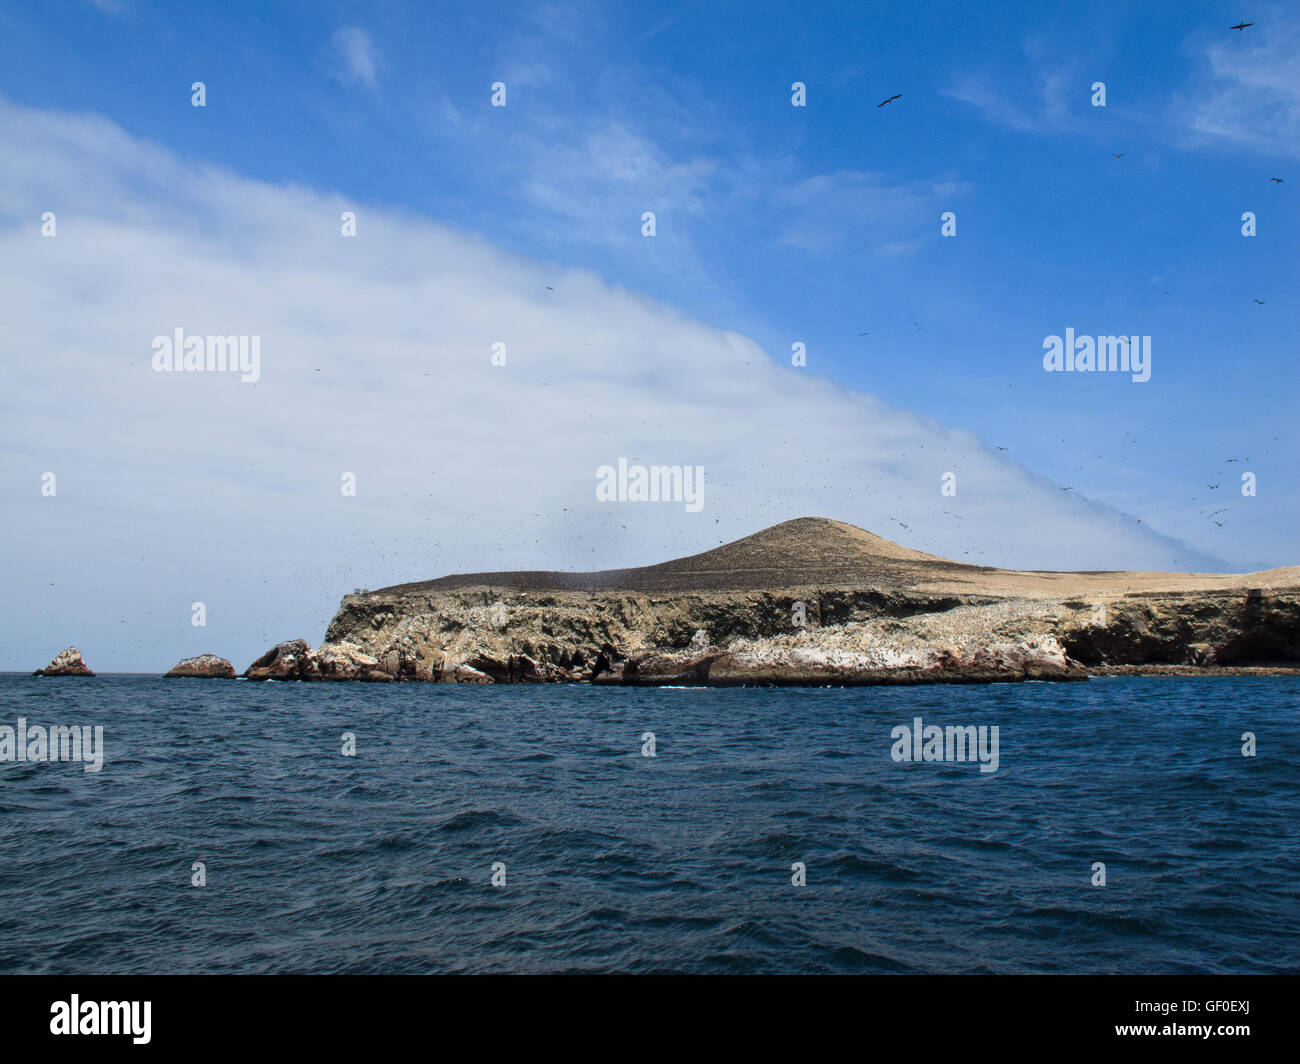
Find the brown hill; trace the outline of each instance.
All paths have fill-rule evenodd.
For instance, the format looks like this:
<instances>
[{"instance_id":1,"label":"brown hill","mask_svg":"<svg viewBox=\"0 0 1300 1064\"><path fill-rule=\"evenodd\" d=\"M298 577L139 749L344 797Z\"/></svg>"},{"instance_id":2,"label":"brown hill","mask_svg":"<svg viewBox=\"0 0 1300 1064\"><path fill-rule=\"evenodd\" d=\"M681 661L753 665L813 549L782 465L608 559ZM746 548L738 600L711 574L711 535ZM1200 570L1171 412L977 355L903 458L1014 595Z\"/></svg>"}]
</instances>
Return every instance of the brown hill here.
<instances>
[{"instance_id":1,"label":"brown hill","mask_svg":"<svg viewBox=\"0 0 1300 1064\"><path fill-rule=\"evenodd\" d=\"M1243 575L1117 572L1053 572L1008 570L965 564L907 548L852 525L824 518L806 517L787 521L712 550L651 566L583 573L528 571L461 574L386 587L374 593L388 595L417 594L479 587L523 591L624 591L647 592L768 590L794 587L867 588L1029 598L1149 591L1187 591L1300 585L1300 568L1293 567Z\"/></svg>"}]
</instances>

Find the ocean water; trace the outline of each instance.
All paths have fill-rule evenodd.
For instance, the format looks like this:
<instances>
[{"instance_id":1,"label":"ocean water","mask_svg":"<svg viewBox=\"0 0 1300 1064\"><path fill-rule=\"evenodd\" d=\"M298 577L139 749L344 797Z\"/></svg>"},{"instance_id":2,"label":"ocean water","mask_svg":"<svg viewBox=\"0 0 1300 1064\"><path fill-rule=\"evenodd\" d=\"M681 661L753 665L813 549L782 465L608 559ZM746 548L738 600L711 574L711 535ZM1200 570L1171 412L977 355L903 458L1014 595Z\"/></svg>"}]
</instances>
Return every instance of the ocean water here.
<instances>
[{"instance_id":1,"label":"ocean water","mask_svg":"<svg viewBox=\"0 0 1300 1064\"><path fill-rule=\"evenodd\" d=\"M253 683L107 676L86 680L0 676L0 723L102 725L106 760L97 774L76 763L0 763L0 972L82 973L237 972L1061 972L1271 972L1300 970L1300 683L1291 678L1095 679L1087 684L741 690ZM920 716L926 724L999 726L999 765L894 762L891 730ZM1240 755L1244 731L1257 735L1257 757ZM342 756L343 732L355 733L356 757ZM806 864L806 886L792 885L792 863ZM193 862L205 863L206 886L192 886ZM1106 886L1090 885L1096 861L1106 864ZM656 757L641 754L645 731L655 733ZM493 863L505 864L505 886L492 886Z\"/></svg>"}]
</instances>

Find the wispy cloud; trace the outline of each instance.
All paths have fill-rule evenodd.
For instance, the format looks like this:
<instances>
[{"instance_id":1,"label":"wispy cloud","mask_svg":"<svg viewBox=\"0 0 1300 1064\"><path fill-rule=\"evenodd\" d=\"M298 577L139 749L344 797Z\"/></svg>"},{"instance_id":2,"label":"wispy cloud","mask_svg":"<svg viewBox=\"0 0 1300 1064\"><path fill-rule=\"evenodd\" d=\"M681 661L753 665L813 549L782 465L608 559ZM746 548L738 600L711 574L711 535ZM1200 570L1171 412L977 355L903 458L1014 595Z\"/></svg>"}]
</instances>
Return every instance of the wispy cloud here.
<instances>
[{"instance_id":1,"label":"wispy cloud","mask_svg":"<svg viewBox=\"0 0 1300 1064\"><path fill-rule=\"evenodd\" d=\"M338 65L335 75L345 82L360 84L373 91L377 88L379 53L369 34L359 27L341 27L332 34L331 42Z\"/></svg>"},{"instance_id":2,"label":"wispy cloud","mask_svg":"<svg viewBox=\"0 0 1300 1064\"><path fill-rule=\"evenodd\" d=\"M780 243L811 251L826 251L850 243L864 250L874 249L885 255L908 254L920 248L919 232L938 234L939 213L956 205L956 199L970 190L969 184L948 177L896 183L879 173L846 170L807 178L778 189L771 199L781 221Z\"/></svg>"},{"instance_id":3,"label":"wispy cloud","mask_svg":"<svg viewBox=\"0 0 1300 1064\"><path fill-rule=\"evenodd\" d=\"M1300 28L1288 20L1280 19L1245 31L1252 34L1249 39L1236 35L1198 47L1199 65L1190 88L1181 94L1170 116L1174 124L1186 133L1188 144L1246 150L1276 157L1300 158Z\"/></svg>"},{"instance_id":4,"label":"wispy cloud","mask_svg":"<svg viewBox=\"0 0 1300 1064\"><path fill-rule=\"evenodd\" d=\"M1024 61L1019 70L1004 64L996 75L988 70L969 71L959 75L942 94L976 108L987 121L1019 131L1036 133L1067 128L1070 123L1070 92L1082 92L1090 82L1084 75L1078 58L1062 48L1060 43L1036 34L1029 34L1020 44Z\"/></svg>"}]
</instances>

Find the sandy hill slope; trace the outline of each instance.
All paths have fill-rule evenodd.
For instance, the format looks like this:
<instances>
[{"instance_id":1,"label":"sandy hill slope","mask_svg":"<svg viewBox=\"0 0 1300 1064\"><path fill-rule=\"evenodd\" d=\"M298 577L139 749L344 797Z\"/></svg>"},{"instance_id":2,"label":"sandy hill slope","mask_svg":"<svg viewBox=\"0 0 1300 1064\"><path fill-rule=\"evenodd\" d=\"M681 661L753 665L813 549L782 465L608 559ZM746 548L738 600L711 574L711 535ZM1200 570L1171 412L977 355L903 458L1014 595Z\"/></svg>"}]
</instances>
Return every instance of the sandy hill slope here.
<instances>
[{"instance_id":1,"label":"sandy hill slope","mask_svg":"<svg viewBox=\"0 0 1300 1064\"><path fill-rule=\"evenodd\" d=\"M475 587L537 591L626 591L647 592L759 590L796 587L857 588L1031 598L1160 591L1187 591L1300 586L1300 568L1293 567L1243 575L1118 572L1028 572L969 565L912 550L850 524L824 518L806 517L787 521L705 552L651 566L586 573L535 571L461 574L382 588L380 594L440 592Z\"/></svg>"}]
</instances>

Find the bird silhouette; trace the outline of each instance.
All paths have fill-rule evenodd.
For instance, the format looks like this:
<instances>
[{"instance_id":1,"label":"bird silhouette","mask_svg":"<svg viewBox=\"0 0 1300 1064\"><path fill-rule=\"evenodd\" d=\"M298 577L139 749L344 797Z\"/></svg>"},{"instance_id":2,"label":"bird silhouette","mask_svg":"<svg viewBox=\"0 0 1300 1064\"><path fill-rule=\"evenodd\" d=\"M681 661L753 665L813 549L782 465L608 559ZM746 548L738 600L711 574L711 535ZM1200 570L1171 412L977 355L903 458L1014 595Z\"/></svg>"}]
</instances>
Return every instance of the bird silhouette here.
<instances>
[{"instance_id":1,"label":"bird silhouette","mask_svg":"<svg viewBox=\"0 0 1300 1064\"><path fill-rule=\"evenodd\" d=\"M1240 31L1244 31L1244 29L1250 27L1254 25L1253 23L1245 23L1243 22L1233 26L1229 29Z\"/></svg>"},{"instance_id":2,"label":"bird silhouette","mask_svg":"<svg viewBox=\"0 0 1300 1064\"><path fill-rule=\"evenodd\" d=\"M1252 300L1257 304L1262 305L1266 305L1265 301L1264 301L1257 299Z\"/></svg>"},{"instance_id":3,"label":"bird silhouette","mask_svg":"<svg viewBox=\"0 0 1300 1064\"><path fill-rule=\"evenodd\" d=\"M901 94L896 94L886 99L877 105L877 110L897 99L901 98Z\"/></svg>"},{"instance_id":4,"label":"bird silhouette","mask_svg":"<svg viewBox=\"0 0 1300 1064\"><path fill-rule=\"evenodd\" d=\"M1276 177L1272 177L1268 179L1275 183L1284 183L1284 179Z\"/></svg>"},{"instance_id":5,"label":"bird silhouette","mask_svg":"<svg viewBox=\"0 0 1300 1064\"><path fill-rule=\"evenodd\" d=\"M1113 154L1113 158L1118 159L1122 158L1127 153L1120 153L1116 154L1112 153Z\"/></svg>"}]
</instances>

